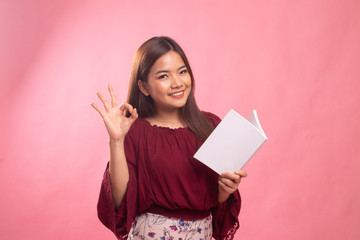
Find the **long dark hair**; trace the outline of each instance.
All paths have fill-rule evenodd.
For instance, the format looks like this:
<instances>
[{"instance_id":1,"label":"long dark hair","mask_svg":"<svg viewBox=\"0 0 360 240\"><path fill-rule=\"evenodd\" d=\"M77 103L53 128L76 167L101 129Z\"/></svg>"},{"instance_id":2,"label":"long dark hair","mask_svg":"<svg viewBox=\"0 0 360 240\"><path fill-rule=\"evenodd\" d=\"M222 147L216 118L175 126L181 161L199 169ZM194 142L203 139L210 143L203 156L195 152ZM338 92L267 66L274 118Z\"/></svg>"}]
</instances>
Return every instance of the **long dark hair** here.
<instances>
[{"instance_id":1,"label":"long dark hair","mask_svg":"<svg viewBox=\"0 0 360 240\"><path fill-rule=\"evenodd\" d=\"M181 48L172 38L162 36L164 37L154 37L148 40L141 45L135 54L132 65L129 87L127 102L137 109L140 118L152 117L156 112L154 102L150 96L145 96L140 90L138 86L138 80L142 80L144 82L148 82L148 75L152 66L156 61L158 59L169 51L175 51L180 55L186 67L191 78L191 90L186 103L180 110L182 119L189 129L197 137L204 141L210 134L214 128L214 127L199 109L196 103L194 95L194 90L195 84L193 74L186 56Z\"/></svg>"}]
</instances>

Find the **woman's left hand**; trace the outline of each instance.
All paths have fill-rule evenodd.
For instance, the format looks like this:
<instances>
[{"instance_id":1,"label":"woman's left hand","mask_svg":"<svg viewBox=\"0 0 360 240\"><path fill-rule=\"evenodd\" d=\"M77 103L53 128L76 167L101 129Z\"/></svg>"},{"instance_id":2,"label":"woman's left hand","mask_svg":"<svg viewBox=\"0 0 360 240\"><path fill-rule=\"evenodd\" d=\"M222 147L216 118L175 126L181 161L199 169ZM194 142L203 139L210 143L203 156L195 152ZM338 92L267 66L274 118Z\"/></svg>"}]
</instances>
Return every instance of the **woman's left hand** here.
<instances>
[{"instance_id":1,"label":"woman's left hand","mask_svg":"<svg viewBox=\"0 0 360 240\"><path fill-rule=\"evenodd\" d=\"M227 199L230 195L231 194L237 190L242 178L246 177L247 175L246 171L241 170L237 170L232 173L233 172L226 172L222 173L219 179L218 184L218 188L219 192L218 195L218 199L219 203L221 203L227 200Z\"/></svg>"}]
</instances>

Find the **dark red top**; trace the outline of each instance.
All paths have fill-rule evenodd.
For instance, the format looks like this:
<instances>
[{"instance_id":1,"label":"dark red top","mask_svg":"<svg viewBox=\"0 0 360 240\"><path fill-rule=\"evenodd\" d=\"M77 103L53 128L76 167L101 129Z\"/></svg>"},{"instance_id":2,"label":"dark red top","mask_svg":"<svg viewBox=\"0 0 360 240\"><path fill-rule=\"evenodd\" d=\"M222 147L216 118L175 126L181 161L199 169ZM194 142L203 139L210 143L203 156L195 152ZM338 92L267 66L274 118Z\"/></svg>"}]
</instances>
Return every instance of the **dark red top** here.
<instances>
[{"instance_id":1,"label":"dark red top","mask_svg":"<svg viewBox=\"0 0 360 240\"><path fill-rule=\"evenodd\" d=\"M102 223L112 231L120 239L126 239L127 235L136 216L142 212L151 212L166 216L192 220L206 218L211 212L213 225L213 238L218 239L232 239L235 232L239 228L238 217L240 209L241 199L238 191L234 192L225 203L218 204L218 174L192 157L201 143L188 128L173 129L151 125L147 120L139 118L134 122L125 138L125 151L130 176L126 193L118 210L115 210L112 198L108 166L105 171L98 203L98 216ZM220 122L220 118L210 113L204 113L215 126Z\"/></svg>"}]
</instances>

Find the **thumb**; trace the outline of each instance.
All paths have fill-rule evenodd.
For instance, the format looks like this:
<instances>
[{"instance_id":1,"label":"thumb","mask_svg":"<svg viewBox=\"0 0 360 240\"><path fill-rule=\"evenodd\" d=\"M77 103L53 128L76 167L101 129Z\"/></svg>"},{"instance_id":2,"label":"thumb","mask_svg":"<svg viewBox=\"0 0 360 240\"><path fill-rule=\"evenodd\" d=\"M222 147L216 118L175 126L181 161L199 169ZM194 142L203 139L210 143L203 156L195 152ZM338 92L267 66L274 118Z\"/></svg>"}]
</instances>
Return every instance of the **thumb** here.
<instances>
[{"instance_id":1,"label":"thumb","mask_svg":"<svg viewBox=\"0 0 360 240\"><path fill-rule=\"evenodd\" d=\"M130 117L128 117L134 121L138 118L138 116L137 110L135 107L131 113Z\"/></svg>"}]
</instances>

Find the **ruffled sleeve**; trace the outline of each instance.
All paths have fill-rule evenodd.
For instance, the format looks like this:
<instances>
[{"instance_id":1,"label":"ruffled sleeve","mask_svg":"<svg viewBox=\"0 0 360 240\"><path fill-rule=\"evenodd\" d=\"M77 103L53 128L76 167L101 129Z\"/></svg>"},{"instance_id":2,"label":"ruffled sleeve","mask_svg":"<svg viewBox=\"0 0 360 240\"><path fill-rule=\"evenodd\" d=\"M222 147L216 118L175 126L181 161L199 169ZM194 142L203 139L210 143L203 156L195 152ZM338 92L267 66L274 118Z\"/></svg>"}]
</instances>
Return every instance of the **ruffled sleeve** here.
<instances>
[{"instance_id":1,"label":"ruffled sleeve","mask_svg":"<svg viewBox=\"0 0 360 240\"><path fill-rule=\"evenodd\" d=\"M109 167L108 163L104 174L99 196L98 204L97 207L98 217L102 223L114 233L118 239L126 239L137 213L137 174L136 153L134 144L131 138L128 133L125 140L125 151L128 165L129 173L129 180L126 193L125 194L119 208L116 210L113 202L110 182Z\"/></svg>"},{"instance_id":2,"label":"ruffled sleeve","mask_svg":"<svg viewBox=\"0 0 360 240\"><path fill-rule=\"evenodd\" d=\"M238 216L240 211L241 204L241 200L240 195L238 190L231 194L226 201L214 207L211 212L212 212L213 236L217 240L229 239L232 240L236 231L238 230L239 226Z\"/></svg>"}]
</instances>

